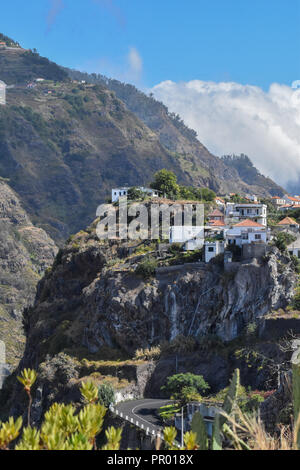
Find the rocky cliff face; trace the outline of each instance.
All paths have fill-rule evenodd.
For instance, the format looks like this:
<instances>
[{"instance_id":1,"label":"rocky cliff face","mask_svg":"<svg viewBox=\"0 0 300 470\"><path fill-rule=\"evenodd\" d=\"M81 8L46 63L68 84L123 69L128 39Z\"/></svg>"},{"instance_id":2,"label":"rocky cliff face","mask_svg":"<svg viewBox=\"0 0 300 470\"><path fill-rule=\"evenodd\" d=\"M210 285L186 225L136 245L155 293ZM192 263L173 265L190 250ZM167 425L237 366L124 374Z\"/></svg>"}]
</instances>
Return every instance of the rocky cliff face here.
<instances>
[{"instance_id":1,"label":"rocky cliff face","mask_svg":"<svg viewBox=\"0 0 300 470\"><path fill-rule=\"evenodd\" d=\"M52 263L57 251L55 244L43 230L34 226L22 207L16 193L4 182L0 180L0 340L4 341L6 345L8 363L15 366L22 355L25 341L22 329L22 313L23 309L33 303L37 284L44 272Z\"/></svg>"},{"instance_id":2,"label":"rocky cliff face","mask_svg":"<svg viewBox=\"0 0 300 470\"><path fill-rule=\"evenodd\" d=\"M155 368L145 363L146 379L142 378L142 390L148 396L157 396L167 376L173 373L190 371L204 375L214 391L226 386L233 369L239 366L245 384L255 387L264 387L269 377L263 362L274 361L281 354L276 344L264 336L253 356L252 375L249 371L249 353L245 351L245 358L241 352L248 344L248 339L234 346L228 346L244 334L246 326L256 324L273 310L285 307L293 295L297 277L289 258L280 254L276 249L259 262L255 260L234 264L228 271L218 262L207 265L199 263L160 268L153 278L146 280L134 273L137 264L144 258L143 249L149 254L149 246L135 242L123 243L115 241L101 242L96 238L94 225L70 239L65 248L57 256L52 270L48 271L39 285L35 305L25 311L24 322L27 338L25 353L19 368L30 367L39 371L37 411L45 410L53 400L78 400L80 379L89 376L96 380L114 376L121 395L130 396L136 390L141 390L139 372L133 374L130 368L138 366L133 357L136 350L159 344L165 345L166 350ZM21 388L8 382L3 392L7 405L14 414L22 412ZM123 379L129 380L132 375L132 384L122 384ZM212 344L210 338L216 338Z\"/></svg>"},{"instance_id":3,"label":"rocky cliff face","mask_svg":"<svg viewBox=\"0 0 300 470\"><path fill-rule=\"evenodd\" d=\"M34 365L39 363L47 353L55 354L63 350L76 354L76 349L83 348L87 352L101 357L101 351L106 348L119 351L131 357L136 349L144 348L167 341L172 341L179 335L197 338L213 334L225 341L230 341L240 335L247 324L256 322L270 311L285 307L293 295L297 277L288 258L279 254L276 249L260 262L253 261L235 264L230 272L225 272L223 266L216 264L174 267L160 270L153 279L146 281L135 274L136 260L133 247L126 244L106 244L98 242L94 233L80 232L60 254L51 273L47 274L39 285L35 306L28 311L25 319L28 338L24 363Z\"/></svg>"}]
</instances>

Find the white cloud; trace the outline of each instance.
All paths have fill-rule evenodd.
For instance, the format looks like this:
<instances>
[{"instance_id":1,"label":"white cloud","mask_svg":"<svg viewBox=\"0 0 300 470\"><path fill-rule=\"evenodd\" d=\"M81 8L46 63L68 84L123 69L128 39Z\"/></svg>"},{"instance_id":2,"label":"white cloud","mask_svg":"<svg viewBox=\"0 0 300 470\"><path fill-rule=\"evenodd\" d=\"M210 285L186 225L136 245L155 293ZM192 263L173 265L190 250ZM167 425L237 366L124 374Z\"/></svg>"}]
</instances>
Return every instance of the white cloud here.
<instances>
[{"instance_id":1,"label":"white cloud","mask_svg":"<svg viewBox=\"0 0 300 470\"><path fill-rule=\"evenodd\" d=\"M49 8L47 16L47 32L49 32L56 20L56 19L60 12L64 7L65 6L63 0L49 0Z\"/></svg>"},{"instance_id":2,"label":"white cloud","mask_svg":"<svg viewBox=\"0 0 300 470\"><path fill-rule=\"evenodd\" d=\"M108 77L111 78L141 86L141 82L143 70L143 62L141 56L135 47L131 47L126 55L120 58L118 61L103 57L99 59L94 59L87 61L83 64L75 66L78 70L85 71L89 73L99 73Z\"/></svg>"},{"instance_id":3,"label":"white cloud","mask_svg":"<svg viewBox=\"0 0 300 470\"><path fill-rule=\"evenodd\" d=\"M139 75L142 71L143 65L142 59L139 53L136 48L132 47L131 46L128 56L128 61L132 72Z\"/></svg>"},{"instance_id":4,"label":"white cloud","mask_svg":"<svg viewBox=\"0 0 300 470\"><path fill-rule=\"evenodd\" d=\"M171 111L178 113L184 120L187 125L197 131L199 140L211 151L217 155L246 153L261 172L283 185L297 181L300 175L300 89L294 89L285 85L273 84L267 93L258 87L233 83L218 83L195 80L184 83L175 83L171 81L166 81L159 84L151 90L157 99L165 103Z\"/></svg>"}]
</instances>

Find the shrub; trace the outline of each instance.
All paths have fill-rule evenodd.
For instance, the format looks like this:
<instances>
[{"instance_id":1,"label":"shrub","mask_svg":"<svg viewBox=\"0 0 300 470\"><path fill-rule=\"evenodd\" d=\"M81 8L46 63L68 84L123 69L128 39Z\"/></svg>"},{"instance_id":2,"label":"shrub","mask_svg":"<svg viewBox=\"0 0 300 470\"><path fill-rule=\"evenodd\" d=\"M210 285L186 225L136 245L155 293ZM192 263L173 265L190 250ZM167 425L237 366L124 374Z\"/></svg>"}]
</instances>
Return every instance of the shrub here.
<instances>
[{"instance_id":1,"label":"shrub","mask_svg":"<svg viewBox=\"0 0 300 470\"><path fill-rule=\"evenodd\" d=\"M163 391L167 391L173 399L186 403L193 397L193 399L196 397L200 399L200 393L207 391L210 387L204 379L202 375L197 375L190 373L180 373L167 378L166 385L161 388Z\"/></svg>"},{"instance_id":2,"label":"shrub","mask_svg":"<svg viewBox=\"0 0 300 470\"><path fill-rule=\"evenodd\" d=\"M140 359L147 360L154 360L159 358L161 354L161 350L160 346L153 346L153 347L145 349L142 349L136 350L135 355L135 359L140 360Z\"/></svg>"},{"instance_id":3,"label":"shrub","mask_svg":"<svg viewBox=\"0 0 300 470\"><path fill-rule=\"evenodd\" d=\"M154 276L156 269L157 265L157 261L152 257L148 257L140 263L137 267L135 271L136 273L137 274L147 279L153 276Z\"/></svg>"},{"instance_id":4,"label":"shrub","mask_svg":"<svg viewBox=\"0 0 300 470\"><path fill-rule=\"evenodd\" d=\"M290 234L284 232L280 232L276 234L273 240L273 244L282 252L286 251L288 245L295 241L296 239L296 237Z\"/></svg>"},{"instance_id":5,"label":"shrub","mask_svg":"<svg viewBox=\"0 0 300 470\"><path fill-rule=\"evenodd\" d=\"M114 389L111 385L107 383L104 383L99 386L98 390L99 400L100 403L107 408L111 405L115 403L115 393Z\"/></svg>"}]
</instances>

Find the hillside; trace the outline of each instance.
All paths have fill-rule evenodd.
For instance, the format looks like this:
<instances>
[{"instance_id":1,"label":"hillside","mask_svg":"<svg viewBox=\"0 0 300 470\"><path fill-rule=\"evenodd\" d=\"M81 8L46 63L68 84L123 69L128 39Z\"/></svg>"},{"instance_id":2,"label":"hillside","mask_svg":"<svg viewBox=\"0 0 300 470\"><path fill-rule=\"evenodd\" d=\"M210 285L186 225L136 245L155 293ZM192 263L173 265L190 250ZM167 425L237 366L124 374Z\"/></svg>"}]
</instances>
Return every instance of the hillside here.
<instances>
[{"instance_id":1,"label":"hillside","mask_svg":"<svg viewBox=\"0 0 300 470\"><path fill-rule=\"evenodd\" d=\"M264 259L235 264L230 272L225 272L221 263L178 266L178 270L166 267L147 279L135 271L149 253L148 243L100 242L97 237L94 224L73 237L59 253L52 269L48 271L39 285L35 305L24 313L24 324L27 338L24 356L20 367L32 367L38 370L38 389L43 390L33 406L38 417L56 400L66 403L80 400L78 389L81 378L90 376L96 380L109 380L119 392L125 394L128 387L135 388L138 382L144 386L142 393L149 397L160 397L166 377L173 373L178 360L178 372L190 372L203 375L215 393L225 387L234 369L240 367L243 385L254 390L266 390L276 386L277 370L267 367L269 360L277 365L283 362L283 354L278 345L278 337L285 337L291 329L299 333L299 318L295 315L277 320L276 311L285 308L293 297L298 278L290 258L275 249ZM21 415L26 405L24 394L12 375L1 394L2 412ZM150 364L136 359L135 352L153 346L160 352ZM266 327L266 320L272 325Z\"/></svg>"},{"instance_id":2,"label":"hillside","mask_svg":"<svg viewBox=\"0 0 300 470\"><path fill-rule=\"evenodd\" d=\"M252 192L263 195L279 194L283 191L274 183L251 186L242 181L235 169L225 165L219 158L213 156L195 137L195 133L187 128L178 118L169 114L166 107L129 86L124 87L113 81L91 84L74 83L68 76L66 70L30 51L15 46L14 49L0 49L0 79L14 86L7 90L7 105L0 108L0 176L9 178L11 187L18 193L32 220L48 232L52 238L61 243L72 233L76 232L91 222L94 218L97 206L110 196L111 187L127 184L132 185L146 185L151 181L154 172L162 168L172 169L176 173L180 184L209 187L220 193L231 191L246 193ZM43 82L31 83L35 78L44 78Z\"/></svg>"},{"instance_id":3,"label":"hillside","mask_svg":"<svg viewBox=\"0 0 300 470\"><path fill-rule=\"evenodd\" d=\"M59 81L69 81L67 74L58 66L54 63L32 51L23 49L17 46L7 49L0 48L0 72L1 80L5 82L8 85L23 84L37 78L41 78Z\"/></svg>"},{"instance_id":4,"label":"hillside","mask_svg":"<svg viewBox=\"0 0 300 470\"><path fill-rule=\"evenodd\" d=\"M279 194L283 196L284 190L270 179L260 174L250 161L249 171L239 172L237 167L231 164L227 160L219 158L211 154L197 138L197 133L185 125L180 116L169 112L167 107L162 103L154 99L152 95L148 96L133 86L113 79L109 79L99 74L87 74L65 68L71 78L79 80L84 80L88 83L100 83L116 93L117 97L125 103L128 109L132 112L159 136L160 142L171 151L177 153L183 170L192 178L195 184L208 186L212 189L221 194L234 191L259 194L263 196ZM255 171L255 179L251 170Z\"/></svg>"},{"instance_id":5,"label":"hillside","mask_svg":"<svg viewBox=\"0 0 300 470\"><path fill-rule=\"evenodd\" d=\"M5 182L0 181L0 339L6 343L8 364L16 365L22 356L24 345L24 334L22 330L22 317L23 309L33 303L37 284L46 269L52 264L57 250L55 244L43 230L32 225L17 196Z\"/></svg>"}]
</instances>

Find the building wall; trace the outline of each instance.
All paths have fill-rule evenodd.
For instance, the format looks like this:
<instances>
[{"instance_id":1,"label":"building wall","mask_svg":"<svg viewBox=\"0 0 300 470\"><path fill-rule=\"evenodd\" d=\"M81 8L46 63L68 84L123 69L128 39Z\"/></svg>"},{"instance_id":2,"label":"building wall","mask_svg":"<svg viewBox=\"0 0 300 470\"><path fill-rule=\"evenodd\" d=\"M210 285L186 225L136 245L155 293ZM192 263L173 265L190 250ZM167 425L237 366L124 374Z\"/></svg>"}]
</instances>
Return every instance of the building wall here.
<instances>
[{"instance_id":1,"label":"building wall","mask_svg":"<svg viewBox=\"0 0 300 470\"><path fill-rule=\"evenodd\" d=\"M4 380L8 376L10 372L9 369L6 364L6 358L5 343L2 341L0 341L0 389L2 388Z\"/></svg>"},{"instance_id":2,"label":"building wall","mask_svg":"<svg viewBox=\"0 0 300 470\"><path fill-rule=\"evenodd\" d=\"M170 243L183 243L188 241L194 238L195 237L199 239L204 241L204 227L202 226L172 226L170 230L170 240L169 238Z\"/></svg>"},{"instance_id":3,"label":"building wall","mask_svg":"<svg viewBox=\"0 0 300 470\"><path fill-rule=\"evenodd\" d=\"M217 242L206 242L205 245L205 262L208 263L209 263L211 259L224 252L224 243L219 241L215 241Z\"/></svg>"},{"instance_id":4,"label":"building wall","mask_svg":"<svg viewBox=\"0 0 300 470\"><path fill-rule=\"evenodd\" d=\"M244 244L242 247L242 259L245 260L245 259L260 258L264 257L266 254L266 244L264 243L252 243L250 244Z\"/></svg>"},{"instance_id":5,"label":"building wall","mask_svg":"<svg viewBox=\"0 0 300 470\"><path fill-rule=\"evenodd\" d=\"M0 83L0 105L6 105L6 85L1 82Z\"/></svg>"}]
</instances>

